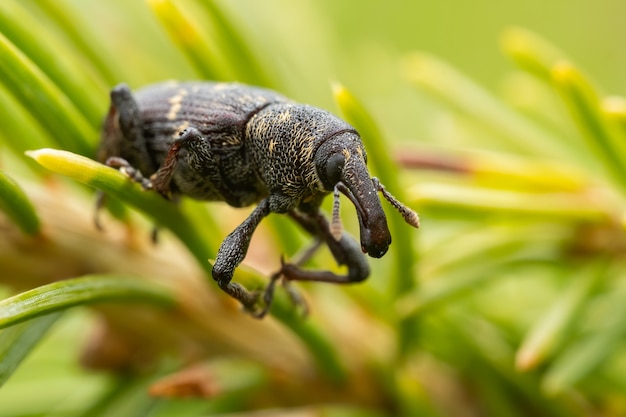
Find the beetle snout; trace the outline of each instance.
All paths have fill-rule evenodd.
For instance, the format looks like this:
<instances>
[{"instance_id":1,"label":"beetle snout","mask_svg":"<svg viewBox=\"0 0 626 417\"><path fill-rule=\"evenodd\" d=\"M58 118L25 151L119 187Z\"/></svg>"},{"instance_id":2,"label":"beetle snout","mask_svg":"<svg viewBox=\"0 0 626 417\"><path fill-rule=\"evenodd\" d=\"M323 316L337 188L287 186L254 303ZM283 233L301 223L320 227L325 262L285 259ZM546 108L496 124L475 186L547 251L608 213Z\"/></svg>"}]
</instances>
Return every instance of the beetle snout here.
<instances>
[{"instance_id":1,"label":"beetle snout","mask_svg":"<svg viewBox=\"0 0 626 417\"><path fill-rule=\"evenodd\" d=\"M360 239L362 251L372 257L379 258L385 255L391 242L391 235L389 231L385 215L378 196L378 190L374 182L370 177L363 158L358 151L346 153L353 156L346 158L343 153L331 156L326 166L332 172L337 171L338 175L336 188L350 199L355 206L360 228Z\"/></svg>"},{"instance_id":2,"label":"beetle snout","mask_svg":"<svg viewBox=\"0 0 626 417\"><path fill-rule=\"evenodd\" d=\"M386 254L391 243L391 237L385 221L383 219L383 224L375 225L366 225L361 231L361 248L363 252L374 258L380 258Z\"/></svg>"},{"instance_id":3,"label":"beetle snout","mask_svg":"<svg viewBox=\"0 0 626 417\"><path fill-rule=\"evenodd\" d=\"M362 251L372 257L376 258L380 258L384 256L388 250L390 242L375 242L372 241L368 242L362 242Z\"/></svg>"}]
</instances>

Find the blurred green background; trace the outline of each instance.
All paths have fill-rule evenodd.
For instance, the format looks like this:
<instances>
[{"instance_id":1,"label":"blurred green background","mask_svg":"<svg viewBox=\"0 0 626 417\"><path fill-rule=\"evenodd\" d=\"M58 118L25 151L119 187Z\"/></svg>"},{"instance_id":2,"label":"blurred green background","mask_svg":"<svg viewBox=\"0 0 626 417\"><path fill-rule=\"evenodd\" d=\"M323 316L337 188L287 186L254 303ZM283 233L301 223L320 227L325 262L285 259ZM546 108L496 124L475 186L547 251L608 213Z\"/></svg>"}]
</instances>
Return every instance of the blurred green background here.
<instances>
[{"instance_id":1,"label":"blurred green background","mask_svg":"<svg viewBox=\"0 0 626 417\"><path fill-rule=\"evenodd\" d=\"M626 262L625 216L626 170L626 58L622 45L626 3L618 1L424 2L241 0L110 0L106 2L74 0L0 1L0 275L3 298L0 311L0 416L462 416L626 416ZM77 155L93 158L110 88L121 81L134 88L165 79L214 79L260 84L343 116L360 131L369 155L370 168L396 196L420 213L423 228L412 231L388 209L394 242L387 257L371 261L372 276L366 283L345 287L320 284L298 285L312 307L311 317L302 319L281 290L268 318L254 321L221 294L210 278L210 263L220 242L249 213L215 204L184 203L178 208L129 184L124 176ZM272 216L261 226L235 279L251 288L262 288L283 254L292 258L309 239L281 216ZM106 232L97 232L92 222L93 188L100 188L124 204L112 203L103 218ZM346 231L358 233L352 206L341 204ZM333 259L324 250L307 266L334 270ZM162 227L160 244L151 245L148 236L154 221ZM42 150L25 155L24 151L48 147L69 152Z\"/></svg>"},{"instance_id":2,"label":"blurred green background","mask_svg":"<svg viewBox=\"0 0 626 417\"><path fill-rule=\"evenodd\" d=\"M567 53L609 93L623 94L626 89L624 78L626 63L621 45L626 36L621 17L626 13L626 5L618 0L600 2L555 0L547 3L538 1L516 2L481 1L465 2L455 1L421 2L399 1L393 3L345 1L306 1L295 4L287 1L266 1L259 4L243 0L224 3L223 7L242 21L242 32L270 70L281 82L282 90L294 99L328 108L333 106L327 83L339 80L363 96L380 117L380 122L393 138L426 140L436 143L438 138L424 126L397 109L405 106L414 114L433 111L430 106L406 88L399 75L398 61L405 53L416 50L431 53L445 60L491 91L500 91L512 67L510 61L500 52L499 41L502 33L510 27L520 26L535 32L549 40ZM136 85L171 78L170 66L160 66L153 62L140 62L145 55L163 53L167 59L172 59L172 47L141 1L101 4L75 1L70 3L83 13L85 22L98 25L103 56L112 57L120 54L124 62L142 69L131 72L125 81ZM195 78L187 65L182 64L179 73ZM143 33L138 37L132 30L139 23ZM117 13L118 7L123 8L124 14ZM92 21L94 15L98 16L97 22Z\"/></svg>"}]
</instances>

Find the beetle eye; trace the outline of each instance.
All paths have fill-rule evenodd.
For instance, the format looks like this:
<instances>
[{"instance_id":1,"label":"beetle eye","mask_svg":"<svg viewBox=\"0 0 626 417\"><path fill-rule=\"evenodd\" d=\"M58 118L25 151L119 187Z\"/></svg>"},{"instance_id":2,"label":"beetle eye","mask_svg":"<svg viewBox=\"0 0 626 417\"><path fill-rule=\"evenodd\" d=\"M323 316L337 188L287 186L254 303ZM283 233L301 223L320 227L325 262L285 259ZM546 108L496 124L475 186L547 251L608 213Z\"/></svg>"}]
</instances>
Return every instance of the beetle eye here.
<instances>
[{"instance_id":1,"label":"beetle eye","mask_svg":"<svg viewBox=\"0 0 626 417\"><path fill-rule=\"evenodd\" d=\"M327 185L331 185L334 189L334 185L341 181L341 176L345 163L345 158L342 153L338 153L329 157L326 163L325 169L326 179Z\"/></svg>"}]
</instances>

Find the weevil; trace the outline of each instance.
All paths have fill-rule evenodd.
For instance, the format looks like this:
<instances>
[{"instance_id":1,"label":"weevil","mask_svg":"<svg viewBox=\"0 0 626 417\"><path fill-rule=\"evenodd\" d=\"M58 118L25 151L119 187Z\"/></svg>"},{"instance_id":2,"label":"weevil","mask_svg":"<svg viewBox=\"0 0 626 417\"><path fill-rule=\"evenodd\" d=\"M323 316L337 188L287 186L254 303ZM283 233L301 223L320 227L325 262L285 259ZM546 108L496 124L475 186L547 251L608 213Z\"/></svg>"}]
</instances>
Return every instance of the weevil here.
<instances>
[{"instance_id":1,"label":"weevil","mask_svg":"<svg viewBox=\"0 0 626 417\"><path fill-rule=\"evenodd\" d=\"M387 252L391 237L378 192L391 203L411 226L420 226L417 214L394 198L375 177L371 177L366 167L367 157L361 138L352 126L329 112L315 107L296 103L271 90L234 83L188 82L168 82L148 86L133 93L124 83L111 90L111 105L103 125L101 145L98 154L99 161L119 169L146 189L156 191L166 198L176 200L183 196L199 200L222 201L234 207L256 206L248 217L225 238L218 251L211 273L219 287L258 317L265 315L271 302L275 281L280 278L286 283L293 281L319 281L335 283L357 283L367 278L371 271L364 253L378 259ZM316 239L316 243L300 261L292 263L281 261L282 267L272 278L263 296L265 307L256 307L260 293L250 291L232 280L235 269L245 258L254 230L269 213L285 213ZM347 272L342 275L329 271L302 269L302 265L322 242L326 244L338 264L347 266ZM342 229L339 213L339 194L345 195L355 206L360 230L360 244ZM320 209L323 199L332 193L334 199L332 218L330 223Z\"/></svg>"}]
</instances>

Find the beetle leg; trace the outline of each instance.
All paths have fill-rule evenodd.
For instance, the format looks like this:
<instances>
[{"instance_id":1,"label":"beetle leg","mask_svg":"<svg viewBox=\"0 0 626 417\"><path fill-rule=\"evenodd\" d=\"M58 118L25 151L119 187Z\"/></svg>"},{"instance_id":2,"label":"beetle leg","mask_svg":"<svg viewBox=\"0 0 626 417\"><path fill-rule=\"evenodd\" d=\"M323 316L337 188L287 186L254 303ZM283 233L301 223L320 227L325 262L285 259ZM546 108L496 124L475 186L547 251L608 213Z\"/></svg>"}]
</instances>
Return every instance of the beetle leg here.
<instances>
[{"instance_id":1,"label":"beetle leg","mask_svg":"<svg viewBox=\"0 0 626 417\"><path fill-rule=\"evenodd\" d=\"M110 157L106 160L105 164L110 167L117 169L128 177L134 182L140 183L144 190L149 190L153 188L152 182L147 178L143 176L140 170L132 166L129 162L124 159L120 157Z\"/></svg>"},{"instance_id":2,"label":"beetle leg","mask_svg":"<svg viewBox=\"0 0 626 417\"><path fill-rule=\"evenodd\" d=\"M117 169L128 177L134 182L140 183L144 190L151 190L153 187L151 180L143 176L140 170L132 166L129 162L122 158L118 157L109 157L105 163L108 166ZM105 204L107 196L104 192L98 190L96 194L96 204L94 216L94 224L98 230L102 231L103 227L101 223L99 214ZM151 239L153 243L157 243L158 237L158 228L155 226L151 234Z\"/></svg>"},{"instance_id":3,"label":"beetle leg","mask_svg":"<svg viewBox=\"0 0 626 417\"><path fill-rule=\"evenodd\" d=\"M217 282L221 289L234 298L241 302L244 307L249 310L253 310L258 298L258 294L249 291L239 284L231 282L235 269L243 260L247 252L253 233L263 218L267 216L270 212L268 199L265 199L260 202L247 219L225 238L218 251L212 271L213 278Z\"/></svg>"},{"instance_id":4,"label":"beetle leg","mask_svg":"<svg viewBox=\"0 0 626 417\"><path fill-rule=\"evenodd\" d=\"M124 138L124 146L130 146L132 150L129 149L124 152L132 152L136 157L137 161L141 161L141 169L148 170L151 166L151 158L146 147L146 142L142 130L142 120L137 102L134 98L131 91L127 85L123 83L113 88L110 94L112 107L114 108L118 115L119 128Z\"/></svg>"},{"instance_id":5,"label":"beetle leg","mask_svg":"<svg viewBox=\"0 0 626 417\"><path fill-rule=\"evenodd\" d=\"M300 295L289 286L289 281L317 281L344 284L360 282L369 277L370 269L367 260L362 252L359 244L350 236L344 233L338 239L324 215L319 211L312 214L293 211L288 214L295 220L308 232L317 237L317 241L300 256L298 260L292 263L281 262L282 266L278 272L272 275L270 282L263 296L265 308L257 313L255 317L263 317L270 307L273 297L276 282L281 276L284 280L283 284L295 305L302 306L306 315L306 304ZM314 253L318 249L322 242L326 243L338 264L348 266L348 272L344 275L339 275L329 271L315 271L301 269L301 265L305 263Z\"/></svg>"},{"instance_id":6,"label":"beetle leg","mask_svg":"<svg viewBox=\"0 0 626 417\"><path fill-rule=\"evenodd\" d=\"M122 83L112 89L110 95L112 104L117 111L119 119L119 126L126 139L135 142L139 142L142 137L140 126L141 119L139 109L130 89L127 85Z\"/></svg>"},{"instance_id":7,"label":"beetle leg","mask_svg":"<svg viewBox=\"0 0 626 417\"><path fill-rule=\"evenodd\" d=\"M103 128L103 140L98 151L98 161L102 162L111 167L118 169L132 180L141 184L145 191L153 188L150 180L142 175L142 171L147 172L152 170L149 156L142 130L142 120L139 108L128 86L122 83L113 88L110 93L111 103L108 116L105 120ZM97 195L96 207L94 222L98 229L102 231L102 226L99 220L99 211L103 208L106 196L100 190ZM130 155L136 167L119 155Z\"/></svg>"},{"instance_id":8,"label":"beetle leg","mask_svg":"<svg viewBox=\"0 0 626 417\"><path fill-rule=\"evenodd\" d=\"M180 133L179 137L173 142L165 158L156 173L151 178L153 182L155 190L166 198L170 199L170 184L178 163L178 158L179 152L187 146L193 141L202 140L202 134L195 128L191 127L186 129Z\"/></svg>"},{"instance_id":9,"label":"beetle leg","mask_svg":"<svg viewBox=\"0 0 626 417\"><path fill-rule=\"evenodd\" d=\"M276 283L283 277L282 269L273 274L270 278L270 282L263 292L263 299L264 307L253 315L258 318L261 318L265 316L269 310L273 301ZM300 307L304 316L308 315L308 307L306 301L298 291L292 286L290 281L282 279L282 285L294 305ZM316 239L314 243L303 251L295 256L296 260L292 261L292 265L300 266L307 262L321 246L322 242L320 239ZM281 266L285 266L284 258L281 258Z\"/></svg>"},{"instance_id":10,"label":"beetle leg","mask_svg":"<svg viewBox=\"0 0 626 417\"><path fill-rule=\"evenodd\" d=\"M354 283L362 281L369 276L370 270L367 260L361 249L360 245L350 236L346 234L342 234L338 240L334 237L328 221L321 212L306 214L292 211L291 216L307 230L318 237L326 243L338 264L347 266L349 271L344 275L339 275L329 271L314 271L301 269L298 264L289 263L285 263L282 267L281 271L286 279L294 281L316 281L338 283Z\"/></svg>"},{"instance_id":11,"label":"beetle leg","mask_svg":"<svg viewBox=\"0 0 626 417\"><path fill-rule=\"evenodd\" d=\"M103 231L104 229L100 220L100 211L104 208L106 201L106 194L98 189L96 192L96 201L94 214L93 221L95 226L99 231Z\"/></svg>"}]
</instances>

